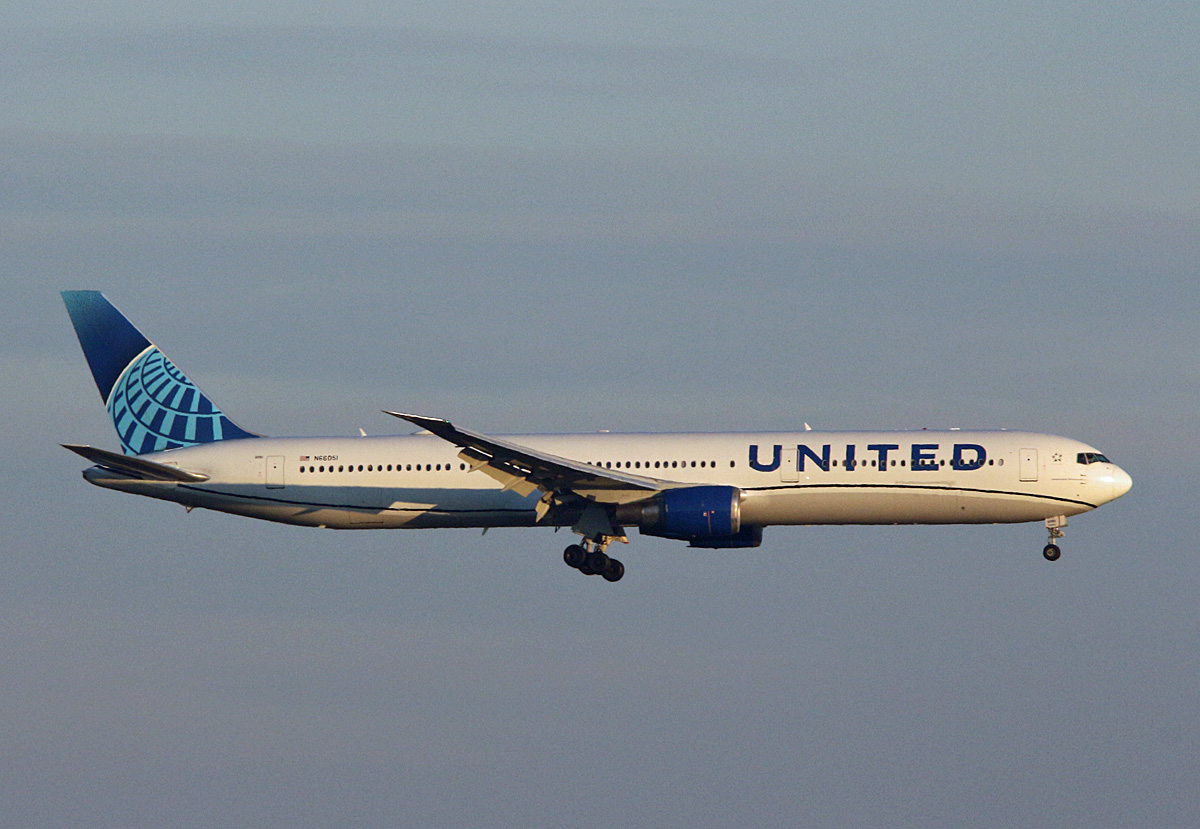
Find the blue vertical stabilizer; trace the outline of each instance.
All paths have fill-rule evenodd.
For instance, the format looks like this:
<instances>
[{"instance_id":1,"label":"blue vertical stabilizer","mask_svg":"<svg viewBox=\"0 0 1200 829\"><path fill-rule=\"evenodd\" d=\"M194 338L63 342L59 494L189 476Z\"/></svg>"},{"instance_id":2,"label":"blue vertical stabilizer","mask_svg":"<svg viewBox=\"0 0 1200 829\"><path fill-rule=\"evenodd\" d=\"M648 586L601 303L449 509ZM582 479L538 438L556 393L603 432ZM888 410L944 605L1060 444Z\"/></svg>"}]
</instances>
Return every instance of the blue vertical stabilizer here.
<instances>
[{"instance_id":1,"label":"blue vertical stabilizer","mask_svg":"<svg viewBox=\"0 0 1200 829\"><path fill-rule=\"evenodd\" d=\"M232 422L98 291L63 291L62 295L83 351L126 454L141 454L220 440L255 437Z\"/></svg>"}]
</instances>

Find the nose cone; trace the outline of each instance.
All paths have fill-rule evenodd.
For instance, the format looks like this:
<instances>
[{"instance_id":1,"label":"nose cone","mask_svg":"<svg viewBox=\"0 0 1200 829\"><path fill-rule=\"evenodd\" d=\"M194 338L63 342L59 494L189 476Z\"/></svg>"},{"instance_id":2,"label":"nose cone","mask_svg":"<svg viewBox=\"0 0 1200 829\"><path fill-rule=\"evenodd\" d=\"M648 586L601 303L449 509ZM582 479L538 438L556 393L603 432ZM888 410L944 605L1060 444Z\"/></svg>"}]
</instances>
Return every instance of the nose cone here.
<instances>
[{"instance_id":1,"label":"nose cone","mask_svg":"<svg viewBox=\"0 0 1200 829\"><path fill-rule=\"evenodd\" d=\"M1114 466L1113 470L1111 488L1112 486L1112 499L1116 499L1127 493L1132 488L1132 479L1130 475L1118 467Z\"/></svg>"},{"instance_id":2,"label":"nose cone","mask_svg":"<svg viewBox=\"0 0 1200 829\"><path fill-rule=\"evenodd\" d=\"M1128 492L1132 486L1132 480L1130 475L1120 468L1112 464L1098 465L1092 466L1091 480L1098 485L1098 494L1102 494L1105 486L1109 489L1109 494L1105 501L1115 500Z\"/></svg>"}]
</instances>

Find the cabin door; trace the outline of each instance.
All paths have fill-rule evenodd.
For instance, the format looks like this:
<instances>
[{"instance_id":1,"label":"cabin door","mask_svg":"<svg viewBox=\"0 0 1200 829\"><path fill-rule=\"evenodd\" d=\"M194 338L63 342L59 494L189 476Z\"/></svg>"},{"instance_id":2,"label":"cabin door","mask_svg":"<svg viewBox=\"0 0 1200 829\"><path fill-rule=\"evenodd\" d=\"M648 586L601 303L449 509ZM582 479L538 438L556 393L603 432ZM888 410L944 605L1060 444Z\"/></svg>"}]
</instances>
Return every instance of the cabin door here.
<instances>
[{"instance_id":1,"label":"cabin door","mask_svg":"<svg viewBox=\"0 0 1200 829\"><path fill-rule=\"evenodd\" d=\"M1021 449L1019 462L1020 468L1019 481L1033 482L1038 480L1038 453L1036 449Z\"/></svg>"},{"instance_id":2,"label":"cabin door","mask_svg":"<svg viewBox=\"0 0 1200 829\"><path fill-rule=\"evenodd\" d=\"M781 454L780 473L780 478L781 482L798 482L799 480L797 457L798 448L794 447L784 447Z\"/></svg>"},{"instance_id":3,"label":"cabin door","mask_svg":"<svg viewBox=\"0 0 1200 829\"><path fill-rule=\"evenodd\" d=\"M284 475L284 470L285 460L284 456L268 456L265 460L265 482L267 488L282 488L285 486Z\"/></svg>"}]
</instances>

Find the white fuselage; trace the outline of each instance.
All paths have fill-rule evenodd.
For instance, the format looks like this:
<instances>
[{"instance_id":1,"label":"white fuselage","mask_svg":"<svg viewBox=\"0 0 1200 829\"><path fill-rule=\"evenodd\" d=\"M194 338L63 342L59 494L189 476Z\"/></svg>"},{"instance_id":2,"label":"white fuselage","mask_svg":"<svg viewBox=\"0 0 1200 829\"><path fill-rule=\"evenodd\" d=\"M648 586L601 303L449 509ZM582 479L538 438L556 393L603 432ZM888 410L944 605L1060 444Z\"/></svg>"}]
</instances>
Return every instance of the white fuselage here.
<instances>
[{"instance_id":1,"label":"white fuselage","mask_svg":"<svg viewBox=\"0 0 1200 829\"><path fill-rule=\"evenodd\" d=\"M677 484L716 484L742 489L741 520L747 525L834 524L997 523L1036 521L1086 512L1125 493L1130 487L1130 476L1109 462L1089 460L1100 453L1079 441L1049 435L1010 431L924 431L840 432L530 435L511 438L524 446L569 459ZM229 440L154 453L142 457L209 477L201 483L171 483L136 480L93 466L84 477L98 485L199 507L292 524L346 529L535 526L537 495L523 497L463 462L454 446L429 433L406 436L261 438ZM540 524L551 526L571 520L551 513Z\"/></svg>"}]
</instances>

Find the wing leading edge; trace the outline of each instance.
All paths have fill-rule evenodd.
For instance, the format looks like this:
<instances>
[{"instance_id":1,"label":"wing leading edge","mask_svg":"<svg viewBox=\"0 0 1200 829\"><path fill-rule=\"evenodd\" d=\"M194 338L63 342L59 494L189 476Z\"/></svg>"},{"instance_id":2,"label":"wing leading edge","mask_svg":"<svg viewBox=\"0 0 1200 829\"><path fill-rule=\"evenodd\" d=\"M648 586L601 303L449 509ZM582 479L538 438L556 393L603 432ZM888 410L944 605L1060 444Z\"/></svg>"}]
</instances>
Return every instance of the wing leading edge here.
<instances>
[{"instance_id":1,"label":"wing leading edge","mask_svg":"<svg viewBox=\"0 0 1200 829\"><path fill-rule=\"evenodd\" d=\"M664 490L684 486L680 483L604 469L454 426L449 420L384 410L385 413L407 421L459 447L459 456L475 470L481 471L499 482L506 488L527 496L539 490L546 494L542 500L548 510L556 493L562 495L570 493L600 504L621 504L645 500Z\"/></svg>"}]
</instances>

